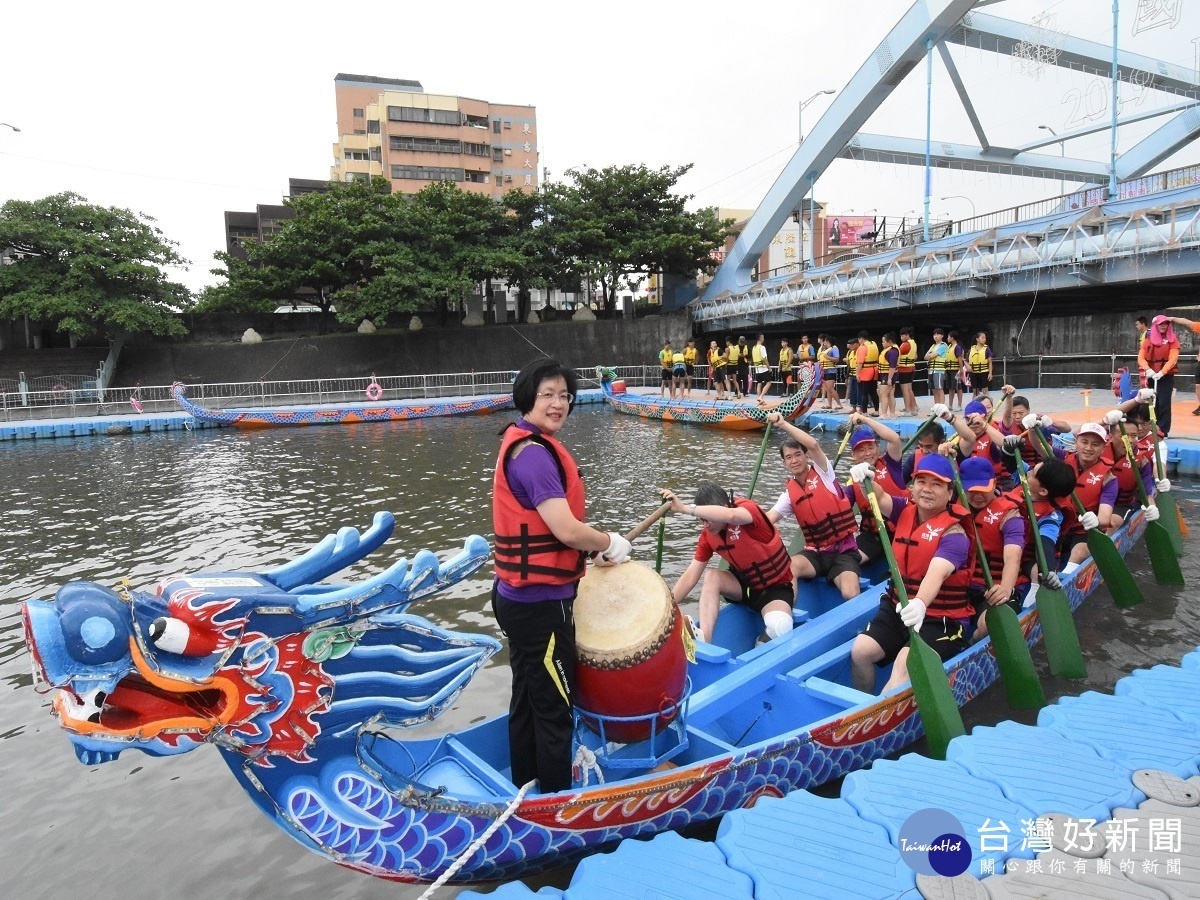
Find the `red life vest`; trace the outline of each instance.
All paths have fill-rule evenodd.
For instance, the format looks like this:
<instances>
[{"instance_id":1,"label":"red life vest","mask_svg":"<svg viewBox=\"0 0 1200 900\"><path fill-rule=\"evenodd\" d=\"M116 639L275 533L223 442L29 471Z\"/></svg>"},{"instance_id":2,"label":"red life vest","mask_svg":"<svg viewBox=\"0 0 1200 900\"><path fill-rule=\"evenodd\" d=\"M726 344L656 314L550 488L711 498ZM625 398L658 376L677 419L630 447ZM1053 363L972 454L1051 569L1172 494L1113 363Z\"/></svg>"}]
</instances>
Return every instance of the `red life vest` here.
<instances>
[{"instance_id":1,"label":"red life vest","mask_svg":"<svg viewBox=\"0 0 1200 900\"><path fill-rule=\"evenodd\" d=\"M753 520L749 525L727 525L717 536L706 530L701 533L700 540L729 563L731 570L743 585L752 590L763 590L771 587L792 586L791 562L778 531L758 505L751 500L736 497L735 506L752 512ZM762 535L769 535L764 541Z\"/></svg>"},{"instance_id":2,"label":"red life vest","mask_svg":"<svg viewBox=\"0 0 1200 900\"><path fill-rule=\"evenodd\" d=\"M1101 459L1086 469L1081 470L1077 455L1073 452L1066 456L1065 461L1075 469L1077 481L1075 492L1086 511L1098 512L1101 493L1104 484L1112 474L1109 466ZM1064 524L1064 532L1081 533L1083 529L1077 514L1067 516L1067 520ZM1075 512L1072 505L1071 512Z\"/></svg>"},{"instance_id":3,"label":"red life vest","mask_svg":"<svg viewBox=\"0 0 1200 900\"><path fill-rule=\"evenodd\" d=\"M874 480L888 495L895 497L908 497L908 490L896 482L883 455L879 455L875 463ZM870 504L860 485L853 483L854 502L858 507L862 515L860 530L872 534L878 534L878 525L871 510ZM890 534L892 530L889 522L888 530Z\"/></svg>"},{"instance_id":4,"label":"red life vest","mask_svg":"<svg viewBox=\"0 0 1200 900\"><path fill-rule=\"evenodd\" d=\"M846 538L854 536L857 530L857 525L851 509L850 501L839 491L832 490L811 466L802 482L790 477L787 483L787 492L798 522L804 533L806 542L819 552L825 552Z\"/></svg>"},{"instance_id":5,"label":"red life vest","mask_svg":"<svg viewBox=\"0 0 1200 900\"><path fill-rule=\"evenodd\" d=\"M1156 372L1161 371L1169 359L1171 349L1179 350L1178 341L1170 342L1166 341L1157 345L1148 339L1143 342L1142 349L1143 355L1149 369Z\"/></svg>"},{"instance_id":6,"label":"red life vest","mask_svg":"<svg viewBox=\"0 0 1200 900\"><path fill-rule=\"evenodd\" d=\"M909 597L918 596L920 586L934 559L943 533L954 525L962 525L966 510L955 504L923 523L919 522L916 503L909 503L900 513L892 543L898 569ZM930 615L958 619L969 619L974 613L966 595L975 570L975 551L972 545L965 565L949 575L943 583L937 597L931 600L924 597ZM889 582L888 597L894 604L898 599L894 585ZM969 529L965 529L969 541L973 541Z\"/></svg>"},{"instance_id":7,"label":"red life vest","mask_svg":"<svg viewBox=\"0 0 1200 900\"><path fill-rule=\"evenodd\" d=\"M1023 496L1019 504L1011 497L1011 493L996 498L984 508L974 512L974 519L979 540L988 561L988 565L993 581L998 584L1002 580L1004 567L1004 547L1002 529L1004 523L1015 510L1021 516L1020 510L1024 509ZM1022 553L1022 565L1016 584L1020 585L1029 580L1024 565L1026 552L1029 548L1029 525L1022 514L1025 527L1025 546ZM978 581L982 583L982 575Z\"/></svg>"},{"instance_id":8,"label":"red life vest","mask_svg":"<svg viewBox=\"0 0 1200 900\"><path fill-rule=\"evenodd\" d=\"M495 537L494 565L496 577L515 588L537 585L562 585L578 580L585 571L585 554L562 543L553 534L536 509L526 509L515 498L507 481L506 463L515 444L527 439L547 447L560 470L569 507L574 516L582 522L585 518L585 489L577 465L567 449L555 438L511 426L504 432L493 480L493 525Z\"/></svg>"},{"instance_id":9,"label":"red life vest","mask_svg":"<svg viewBox=\"0 0 1200 900\"><path fill-rule=\"evenodd\" d=\"M1002 461L994 459L992 453L993 442L989 434L985 430L984 434L977 436L975 445L971 455L977 457L986 459L992 463L995 477L999 479L1007 476L1007 470Z\"/></svg>"}]
</instances>

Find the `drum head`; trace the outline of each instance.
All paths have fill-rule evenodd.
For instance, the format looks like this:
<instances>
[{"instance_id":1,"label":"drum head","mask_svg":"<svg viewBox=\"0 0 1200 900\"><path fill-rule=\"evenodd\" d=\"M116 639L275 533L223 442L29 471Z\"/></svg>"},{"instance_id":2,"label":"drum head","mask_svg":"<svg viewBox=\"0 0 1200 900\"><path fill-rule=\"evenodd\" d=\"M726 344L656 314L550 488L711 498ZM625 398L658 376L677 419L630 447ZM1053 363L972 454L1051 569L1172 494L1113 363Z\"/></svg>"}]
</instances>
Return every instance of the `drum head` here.
<instances>
[{"instance_id":1,"label":"drum head","mask_svg":"<svg viewBox=\"0 0 1200 900\"><path fill-rule=\"evenodd\" d=\"M615 661L641 653L658 642L670 631L674 604L668 585L653 568L634 561L628 561L620 565L611 567L590 566L580 582L574 606L577 649L580 655L599 661L606 660Z\"/></svg>"}]
</instances>

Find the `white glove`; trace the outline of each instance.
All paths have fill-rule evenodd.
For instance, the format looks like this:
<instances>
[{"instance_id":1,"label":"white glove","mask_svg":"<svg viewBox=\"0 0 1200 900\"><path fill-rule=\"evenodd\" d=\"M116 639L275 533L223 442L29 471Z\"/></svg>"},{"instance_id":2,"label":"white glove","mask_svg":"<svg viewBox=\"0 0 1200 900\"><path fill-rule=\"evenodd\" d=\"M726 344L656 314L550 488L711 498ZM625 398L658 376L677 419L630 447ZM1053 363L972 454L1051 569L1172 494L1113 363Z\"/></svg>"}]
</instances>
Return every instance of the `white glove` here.
<instances>
[{"instance_id":1,"label":"white glove","mask_svg":"<svg viewBox=\"0 0 1200 900\"><path fill-rule=\"evenodd\" d=\"M1049 573L1039 574L1039 584L1051 590L1057 590L1061 589L1062 585L1060 578L1055 572L1047 572Z\"/></svg>"},{"instance_id":2,"label":"white glove","mask_svg":"<svg viewBox=\"0 0 1200 900\"><path fill-rule=\"evenodd\" d=\"M1164 477L1156 480L1155 485L1158 492L1166 493L1171 491L1171 483L1169 479Z\"/></svg>"},{"instance_id":3,"label":"white glove","mask_svg":"<svg viewBox=\"0 0 1200 900\"><path fill-rule=\"evenodd\" d=\"M1036 414L1030 413L1023 418L1021 423L1023 428L1027 431L1031 430L1039 424L1039 418Z\"/></svg>"},{"instance_id":4,"label":"white glove","mask_svg":"<svg viewBox=\"0 0 1200 900\"><path fill-rule=\"evenodd\" d=\"M930 407L930 414L937 417L948 421L952 418L952 414L949 408L946 404L936 403Z\"/></svg>"},{"instance_id":5,"label":"white glove","mask_svg":"<svg viewBox=\"0 0 1200 900\"><path fill-rule=\"evenodd\" d=\"M1109 426L1115 426L1125 421L1125 415L1120 409L1113 409L1104 414L1103 423Z\"/></svg>"},{"instance_id":6,"label":"white glove","mask_svg":"<svg viewBox=\"0 0 1200 900\"><path fill-rule=\"evenodd\" d=\"M609 562L616 564L622 563L628 559L631 553L632 549L630 542L620 535L614 532L609 532L608 534L610 541L609 547L601 554L603 559Z\"/></svg>"},{"instance_id":7,"label":"white glove","mask_svg":"<svg viewBox=\"0 0 1200 900\"><path fill-rule=\"evenodd\" d=\"M1085 511L1080 517L1079 521L1085 531L1090 531L1098 528L1100 523L1096 513L1089 511Z\"/></svg>"},{"instance_id":8,"label":"white glove","mask_svg":"<svg viewBox=\"0 0 1200 900\"><path fill-rule=\"evenodd\" d=\"M1159 520L1160 516L1160 511L1157 506L1152 505L1142 507L1147 522L1153 522Z\"/></svg>"},{"instance_id":9,"label":"white glove","mask_svg":"<svg viewBox=\"0 0 1200 900\"><path fill-rule=\"evenodd\" d=\"M1003 449L1010 455L1016 455L1024 443L1024 438L1020 435L1006 435L1003 440Z\"/></svg>"},{"instance_id":10,"label":"white glove","mask_svg":"<svg viewBox=\"0 0 1200 900\"><path fill-rule=\"evenodd\" d=\"M1038 418L1037 423L1043 428L1047 429L1053 427L1053 419L1048 415L1043 415Z\"/></svg>"},{"instance_id":11,"label":"white glove","mask_svg":"<svg viewBox=\"0 0 1200 900\"><path fill-rule=\"evenodd\" d=\"M851 466L850 471L851 480L860 485L868 479L873 477L875 466L870 463L863 462Z\"/></svg>"},{"instance_id":12,"label":"white glove","mask_svg":"<svg viewBox=\"0 0 1200 900\"><path fill-rule=\"evenodd\" d=\"M924 620L927 608L925 602L915 596L909 599L907 606L902 606L897 602L897 611L905 626L919 630Z\"/></svg>"},{"instance_id":13,"label":"white glove","mask_svg":"<svg viewBox=\"0 0 1200 900\"><path fill-rule=\"evenodd\" d=\"M1146 374L1148 379L1153 381L1157 387L1159 381L1163 376L1164 372L1159 371L1148 370Z\"/></svg>"},{"instance_id":14,"label":"white glove","mask_svg":"<svg viewBox=\"0 0 1200 900\"><path fill-rule=\"evenodd\" d=\"M1136 397L1137 403L1146 404L1152 403L1156 400L1156 395L1155 391L1148 388L1143 388L1138 391Z\"/></svg>"}]
</instances>

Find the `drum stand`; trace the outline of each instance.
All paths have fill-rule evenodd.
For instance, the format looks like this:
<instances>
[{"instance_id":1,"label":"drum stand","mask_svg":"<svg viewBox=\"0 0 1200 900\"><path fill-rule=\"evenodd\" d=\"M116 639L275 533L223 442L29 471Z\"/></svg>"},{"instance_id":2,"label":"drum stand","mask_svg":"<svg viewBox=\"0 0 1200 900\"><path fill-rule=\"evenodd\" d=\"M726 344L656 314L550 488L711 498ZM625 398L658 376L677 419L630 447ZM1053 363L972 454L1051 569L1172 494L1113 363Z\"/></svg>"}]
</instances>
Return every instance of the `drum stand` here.
<instances>
[{"instance_id":1,"label":"drum stand","mask_svg":"<svg viewBox=\"0 0 1200 900\"><path fill-rule=\"evenodd\" d=\"M686 681L682 697L677 702L665 697L659 710L648 714L633 716L614 716L592 712L576 705L574 712L573 756L578 770L580 760L586 760L585 771L576 772L576 780L586 784L587 769L594 768L593 762L599 766L598 777L603 782L603 770L650 770L671 759L686 749L689 743L686 729L687 709L692 690L690 676ZM631 726L643 725L648 734L646 739L631 743L612 742L605 736L609 727L618 724L626 731Z\"/></svg>"}]
</instances>

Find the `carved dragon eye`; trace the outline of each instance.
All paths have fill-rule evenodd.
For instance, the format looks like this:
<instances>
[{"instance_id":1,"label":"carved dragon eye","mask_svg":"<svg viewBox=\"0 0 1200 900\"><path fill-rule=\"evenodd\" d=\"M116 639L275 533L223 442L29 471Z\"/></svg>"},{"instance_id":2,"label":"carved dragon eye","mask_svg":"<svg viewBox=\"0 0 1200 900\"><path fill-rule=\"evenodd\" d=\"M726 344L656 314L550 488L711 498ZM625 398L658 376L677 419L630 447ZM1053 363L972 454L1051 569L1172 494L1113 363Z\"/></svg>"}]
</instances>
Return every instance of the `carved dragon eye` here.
<instances>
[{"instance_id":1,"label":"carved dragon eye","mask_svg":"<svg viewBox=\"0 0 1200 900\"><path fill-rule=\"evenodd\" d=\"M216 635L200 629L194 629L187 623L177 618L163 616L153 620L148 629L148 637L155 647L165 652L188 656L204 656L214 652L216 644Z\"/></svg>"}]
</instances>

